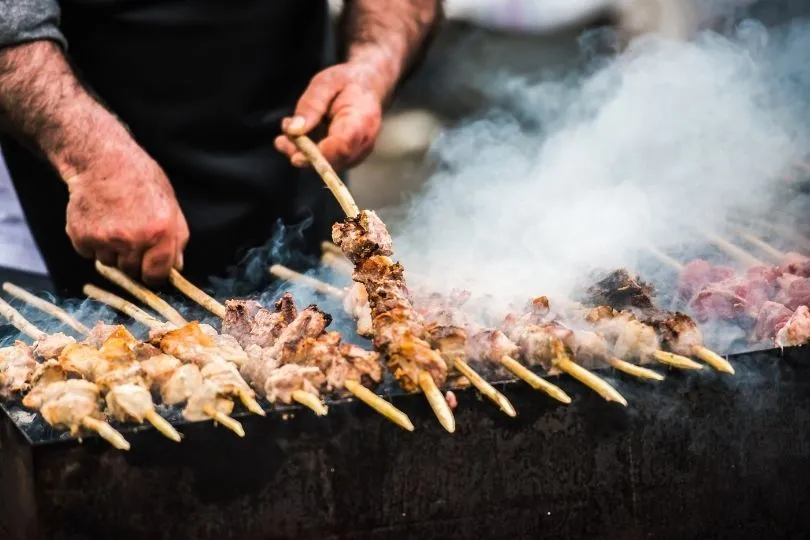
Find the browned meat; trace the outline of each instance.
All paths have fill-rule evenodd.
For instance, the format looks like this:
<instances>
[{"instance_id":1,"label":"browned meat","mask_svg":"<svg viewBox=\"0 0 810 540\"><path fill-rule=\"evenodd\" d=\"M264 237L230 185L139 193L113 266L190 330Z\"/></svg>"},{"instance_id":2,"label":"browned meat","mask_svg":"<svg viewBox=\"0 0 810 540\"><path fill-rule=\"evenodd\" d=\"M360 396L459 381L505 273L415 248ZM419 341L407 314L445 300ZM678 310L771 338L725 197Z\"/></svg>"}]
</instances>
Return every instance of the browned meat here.
<instances>
[{"instance_id":1,"label":"browned meat","mask_svg":"<svg viewBox=\"0 0 810 540\"><path fill-rule=\"evenodd\" d=\"M265 381L262 389L268 400L272 402L280 401L289 405L293 401L292 394L296 391L302 391L319 396L319 389L325 382L325 377L321 370L313 366L303 366L295 364L287 364L270 372Z\"/></svg>"},{"instance_id":2,"label":"browned meat","mask_svg":"<svg viewBox=\"0 0 810 540\"><path fill-rule=\"evenodd\" d=\"M390 256L393 252L392 247L392 240L384 224L373 211L364 210L356 217L346 219L333 225L332 232L333 241L353 263L358 264L367 258L376 255Z\"/></svg>"},{"instance_id":3,"label":"browned meat","mask_svg":"<svg viewBox=\"0 0 810 540\"><path fill-rule=\"evenodd\" d=\"M644 323L654 328L662 344L673 353L688 356L694 353L694 347L702 345L702 335L694 320L684 313L663 311L654 312L649 311L640 320Z\"/></svg>"},{"instance_id":4,"label":"browned meat","mask_svg":"<svg viewBox=\"0 0 810 540\"><path fill-rule=\"evenodd\" d=\"M63 349L68 345L75 343L75 339L62 333L47 334L41 338L36 340L33 346L33 354L37 357L45 359L53 359L58 357Z\"/></svg>"},{"instance_id":5,"label":"browned meat","mask_svg":"<svg viewBox=\"0 0 810 540\"><path fill-rule=\"evenodd\" d=\"M447 363L449 369L453 369L456 361L460 360L464 361L467 356L467 332L462 328L458 326L444 325L438 325L434 323L426 326L430 341L431 346L440 351L441 355Z\"/></svg>"},{"instance_id":6,"label":"browned meat","mask_svg":"<svg viewBox=\"0 0 810 540\"><path fill-rule=\"evenodd\" d=\"M587 290L588 302L593 305L605 305L620 310L633 308L643 310L654 309L653 299L655 292L653 286L644 282L637 276L624 269L620 269L612 272L592 286Z\"/></svg>"},{"instance_id":7,"label":"browned meat","mask_svg":"<svg viewBox=\"0 0 810 540\"><path fill-rule=\"evenodd\" d=\"M17 341L11 346L0 348L0 396L6 397L13 393L17 393L27 391L30 387L30 381L37 367L37 363L34 358L31 347L21 341Z\"/></svg>"},{"instance_id":8,"label":"browned meat","mask_svg":"<svg viewBox=\"0 0 810 540\"><path fill-rule=\"evenodd\" d=\"M276 303L276 311L272 311L263 307L257 302L246 300L230 300L226 302L227 311L222 326L222 334L232 336L244 347L254 344L264 347L270 346L278 337L284 327L295 319L297 312L291 295L287 292Z\"/></svg>"}]
</instances>

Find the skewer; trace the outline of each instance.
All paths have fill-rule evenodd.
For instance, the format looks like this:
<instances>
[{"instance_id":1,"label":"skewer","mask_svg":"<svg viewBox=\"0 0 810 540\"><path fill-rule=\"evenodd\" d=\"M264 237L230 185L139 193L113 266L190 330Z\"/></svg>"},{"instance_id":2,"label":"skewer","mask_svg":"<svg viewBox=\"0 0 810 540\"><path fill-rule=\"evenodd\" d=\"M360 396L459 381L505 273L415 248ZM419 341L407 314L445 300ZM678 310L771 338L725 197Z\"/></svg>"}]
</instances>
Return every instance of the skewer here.
<instances>
[{"instance_id":1,"label":"skewer","mask_svg":"<svg viewBox=\"0 0 810 540\"><path fill-rule=\"evenodd\" d=\"M791 243L800 246L805 252L810 251L810 239L790 228L782 225L761 219L750 220L747 222L737 219L741 229L751 227L755 220L757 228L761 227L766 229L777 235L788 239Z\"/></svg>"},{"instance_id":2,"label":"skewer","mask_svg":"<svg viewBox=\"0 0 810 540\"><path fill-rule=\"evenodd\" d=\"M722 372L732 374L736 373L733 367L725 358L703 346L695 346L693 349L693 354L698 358L716 370Z\"/></svg>"},{"instance_id":3,"label":"skewer","mask_svg":"<svg viewBox=\"0 0 810 540\"><path fill-rule=\"evenodd\" d=\"M109 267L96 260L95 266L98 272L103 276L128 292L158 313L163 317L176 326L183 326L188 322L169 304L154 293L142 286L138 284L128 276L116 268Z\"/></svg>"},{"instance_id":4,"label":"skewer","mask_svg":"<svg viewBox=\"0 0 810 540\"><path fill-rule=\"evenodd\" d=\"M323 180L327 187L333 194L346 215L351 218L356 217L360 211L348 189L312 140L306 136L288 136L304 155Z\"/></svg>"},{"instance_id":5,"label":"skewer","mask_svg":"<svg viewBox=\"0 0 810 540\"><path fill-rule=\"evenodd\" d=\"M274 264L269 269L270 274L281 279L288 281L302 284L316 291L326 295L341 298L344 296L344 291L320 280L304 274L297 272L282 265Z\"/></svg>"},{"instance_id":6,"label":"skewer","mask_svg":"<svg viewBox=\"0 0 810 540\"><path fill-rule=\"evenodd\" d=\"M784 257L784 253L758 237L751 234L739 227L732 227L732 229L739 237L754 245L764 252L770 257L774 259L778 262Z\"/></svg>"},{"instance_id":7,"label":"skewer","mask_svg":"<svg viewBox=\"0 0 810 540\"><path fill-rule=\"evenodd\" d=\"M710 242L740 263L749 266L767 266L766 263L757 258L738 246L719 236L713 233L705 232L703 234Z\"/></svg>"},{"instance_id":8,"label":"skewer","mask_svg":"<svg viewBox=\"0 0 810 540\"><path fill-rule=\"evenodd\" d=\"M565 404L571 403L571 399L562 389L540 377L510 357L506 356L498 360L503 366L517 377L536 389L544 392L553 398ZM494 402L509 416L517 416L509 400L488 383L463 360L455 359L454 364L463 375L484 395ZM345 297L346 292L319 280L292 270L281 265L274 265L270 269L271 275L291 281L305 284L318 291L340 298ZM323 259L338 260L337 258L329 257L329 253L325 251Z\"/></svg>"},{"instance_id":9,"label":"skewer","mask_svg":"<svg viewBox=\"0 0 810 540\"><path fill-rule=\"evenodd\" d=\"M88 416L81 419L82 426L97 433L115 447L120 450L130 450L130 445L123 435L116 430L106 422ZM18 329L32 339L36 340L44 338L47 334L28 321L16 310L4 300L0 299L0 314L8 320Z\"/></svg>"},{"instance_id":10,"label":"skewer","mask_svg":"<svg viewBox=\"0 0 810 540\"><path fill-rule=\"evenodd\" d=\"M0 314L21 332L34 340L38 340L44 338L47 334L31 323L9 304L2 299L0 299Z\"/></svg>"},{"instance_id":11,"label":"skewer","mask_svg":"<svg viewBox=\"0 0 810 540\"><path fill-rule=\"evenodd\" d=\"M118 296L103 290L91 284L86 284L83 288L83 293L90 298L121 312L152 330L163 328L163 323L151 315L130 302Z\"/></svg>"},{"instance_id":12,"label":"skewer","mask_svg":"<svg viewBox=\"0 0 810 540\"><path fill-rule=\"evenodd\" d=\"M409 431L413 431L414 427L408 416L390 403L361 384L351 380L346 380L344 386L347 391L376 411L396 424ZM176 272L177 276L181 278L183 283L178 289L191 299L216 314L216 312L207 306L219 305L223 310L220 318L224 318L227 311L225 307L193 284ZM293 393L292 397L301 404L310 408L318 415L322 416L327 414L327 407L314 396L300 390ZM312 281L324 286L328 285L313 278ZM332 287L336 292L341 293L339 289ZM287 269L280 266L282 272ZM271 266L271 273L275 274Z\"/></svg>"},{"instance_id":13,"label":"skewer","mask_svg":"<svg viewBox=\"0 0 810 540\"><path fill-rule=\"evenodd\" d=\"M355 218L359 215L360 211L348 189L339 177L313 141L306 136L290 136L291 140L304 155L319 174L327 187L333 194L348 218ZM452 422L452 431L448 419L453 417L452 411L444 399L436 400L434 394L438 392L438 387L429 373L420 372L418 379L419 386L428 398L430 404L441 423L448 431L453 432L455 428L455 421Z\"/></svg>"},{"instance_id":14,"label":"skewer","mask_svg":"<svg viewBox=\"0 0 810 540\"><path fill-rule=\"evenodd\" d=\"M501 365L516 376L534 388L547 394L551 397L565 404L570 404L572 401L569 395L560 388L539 376L510 356L505 356L500 359Z\"/></svg>"},{"instance_id":15,"label":"skewer","mask_svg":"<svg viewBox=\"0 0 810 540\"><path fill-rule=\"evenodd\" d=\"M91 331L79 321L57 306L9 282L5 282L2 287L6 292L15 297L49 315L61 321L80 334L85 335Z\"/></svg>"},{"instance_id":16,"label":"skewer","mask_svg":"<svg viewBox=\"0 0 810 540\"><path fill-rule=\"evenodd\" d=\"M169 280L172 285L185 295L204 308L218 317L223 318L226 316L227 310L225 306L194 285L181 275L176 269L172 268L169 275Z\"/></svg>"},{"instance_id":17,"label":"skewer","mask_svg":"<svg viewBox=\"0 0 810 540\"><path fill-rule=\"evenodd\" d=\"M343 275L350 277L352 276L354 270L352 265L345 257L336 255L330 251L324 250L321 259L321 263L335 271Z\"/></svg>"},{"instance_id":18,"label":"skewer","mask_svg":"<svg viewBox=\"0 0 810 540\"><path fill-rule=\"evenodd\" d=\"M86 284L83 288L83 292L89 297L112 308L122 312L151 329L158 329L163 327L163 323L156 319L133 304L124 299L90 284ZM241 423L210 406L206 406L203 410L209 416L218 423L242 437L245 435Z\"/></svg>"},{"instance_id":19,"label":"skewer","mask_svg":"<svg viewBox=\"0 0 810 540\"><path fill-rule=\"evenodd\" d=\"M83 335L88 335L91 331L55 305L49 302L37 297L26 291L9 283L5 283L3 288L15 296L26 302L32 300L36 302L35 307L64 321L63 317L72 321L77 324L73 327ZM180 442L181 438L180 434L175 430L173 426L162 417L152 408L146 412L145 419L151 424L160 432L168 438L176 442ZM85 331L79 331L78 328L83 328ZM57 317L57 313L61 314L62 317ZM15 292L10 292L8 286Z\"/></svg>"},{"instance_id":20,"label":"skewer","mask_svg":"<svg viewBox=\"0 0 810 540\"><path fill-rule=\"evenodd\" d=\"M605 381L591 372L574 362L565 354L558 354L554 364L556 367L595 391L606 400L616 402L626 407L628 402L618 391Z\"/></svg>"},{"instance_id":21,"label":"skewer","mask_svg":"<svg viewBox=\"0 0 810 540\"><path fill-rule=\"evenodd\" d=\"M466 377L475 388L498 406L503 412L512 417L516 416L516 411L507 398L484 379L468 364L464 360L454 359L454 365L459 372ZM345 297L345 291L312 277L300 273L281 265L274 265L269 268L271 274L282 279L303 284L317 291L339 298Z\"/></svg>"},{"instance_id":22,"label":"skewer","mask_svg":"<svg viewBox=\"0 0 810 540\"><path fill-rule=\"evenodd\" d=\"M680 271L684 269L684 265L672 257L656 248L651 246L647 246L646 249L647 252L652 255L661 262L672 268L673 270Z\"/></svg>"},{"instance_id":23,"label":"skewer","mask_svg":"<svg viewBox=\"0 0 810 540\"><path fill-rule=\"evenodd\" d=\"M321 244L322 251L324 254L328 253L346 261L348 263L349 261L345 257L342 251L338 246L333 243L329 241L322 241Z\"/></svg>"},{"instance_id":24,"label":"skewer","mask_svg":"<svg viewBox=\"0 0 810 540\"><path fill-rule=\"evenodd\" d=\"M605 359L609 365L621 372L640 378L660 381L664 380L664 376L655 371L615 357L609 357Z\"/></svg>"}]
</instances>

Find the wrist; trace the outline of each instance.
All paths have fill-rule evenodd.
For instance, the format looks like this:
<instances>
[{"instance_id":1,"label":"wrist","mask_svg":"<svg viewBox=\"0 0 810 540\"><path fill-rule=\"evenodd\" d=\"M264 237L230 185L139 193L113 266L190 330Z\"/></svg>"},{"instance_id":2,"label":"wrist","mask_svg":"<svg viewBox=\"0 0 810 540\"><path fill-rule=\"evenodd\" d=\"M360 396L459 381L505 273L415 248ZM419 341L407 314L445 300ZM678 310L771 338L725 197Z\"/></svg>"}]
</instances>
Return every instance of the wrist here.
<instances>
[{"instance_id":1,"label":"wrist","mask_svg":"<svg viewBox=\"0 0 810 540\"><path fill-rule=\"evenodd\" d=\"M62 179L69 185L73 179L85 172L103 157L133 143L131 137L122 124L108 111L88 96L84 99L75 99L61 108L54 118L53 133L45 140L41 141L41 148L49 162L54 166Z\"/></svg>"},{"instance_id":2,"label":"wrist","mask_svg":"<svg viewBox=\"0 0 810 540\"><path fill-rule=\"evenodd\" d=\"M358 45L351 48L346 63L352 73L352 76L373 90L382 103L386 102L392 94L402 74L403 68L399 55L380 46L367 44L365 45Z\"/></svg>"}]
</instances>

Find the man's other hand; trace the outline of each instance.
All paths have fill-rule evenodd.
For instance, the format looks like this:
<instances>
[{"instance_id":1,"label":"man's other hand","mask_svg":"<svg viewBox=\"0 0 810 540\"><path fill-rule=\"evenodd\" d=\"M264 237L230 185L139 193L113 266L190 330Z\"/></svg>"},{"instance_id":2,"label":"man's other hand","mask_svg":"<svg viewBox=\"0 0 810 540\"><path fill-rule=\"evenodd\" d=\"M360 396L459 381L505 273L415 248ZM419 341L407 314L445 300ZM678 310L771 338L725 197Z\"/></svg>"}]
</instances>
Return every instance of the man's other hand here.
<instances>
[{"instance_id":1,"label":"man's other hand","mask_svg":"<svg viewBox=\"0 0 810 540\"><path fill-rule=\"evenodd\" d=\"M284 118L281 129L289 135L306 135L324 120L328 125L327 135L317 146L334 168L339 170L357 165L371 153L380 130L382 118L382 107L385 91L381 90L375 74L370 68L359 64L344 63L328 68L315 76L299 100L293 117ZM300 167L308 166L307 159L286 136L279 136L275 142L276 148L290 158L293 165Z\"/></svg>"},{"instance_id":2,"label":"man's other hand","mask_svg":"<svg viewBox=\"0 0 810 540\"><path fill-rule=\"evenodd\" d=\"M110 149L94 159L89 168L66 180L69 188L69 202L67 208L66 230L77 252L84 257L96 259L109 266L116 266L127 273L153 286L165 280L172 267L182 269L182 255L189 237L189 230L170 183L160 166L135 143L120 148Z\"/></svg>"}]
</instances>

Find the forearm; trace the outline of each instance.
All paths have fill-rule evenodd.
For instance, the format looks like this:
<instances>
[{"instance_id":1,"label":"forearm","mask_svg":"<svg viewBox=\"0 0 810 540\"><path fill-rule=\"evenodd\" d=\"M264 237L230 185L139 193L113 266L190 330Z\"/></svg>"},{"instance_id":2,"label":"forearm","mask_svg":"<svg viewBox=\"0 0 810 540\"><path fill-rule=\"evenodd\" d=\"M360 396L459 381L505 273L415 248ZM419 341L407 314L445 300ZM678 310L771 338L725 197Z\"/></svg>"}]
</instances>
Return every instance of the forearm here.
<instances>
[{"instance_id":1,"label":"forearm","mask_svg":"<svg viewBox=\"0 0 810 540\"><path fill-rule=\"evenodd\" d=\"M125 128L85 90L74 74L60 47L51 41L34 41L0 50L0 124L14 136L35 147L44 154L65 180L86 170L97 154L129 138Z\"/></svg>"},{"instance_id":2,"label":"forearm","mask_svg":"<svg viewBox=\"0 0 810 540\"><path fill-rule=\"evenodd\" d=\"M441 0L400 0L384 2L377 0L348 0L343 13L341 25L346 46L346 61L365 69L373 81L376 90L383 99L387 99L408 69L419 56L434 28L441 18Z\"/></svg>"}]
</instances>

